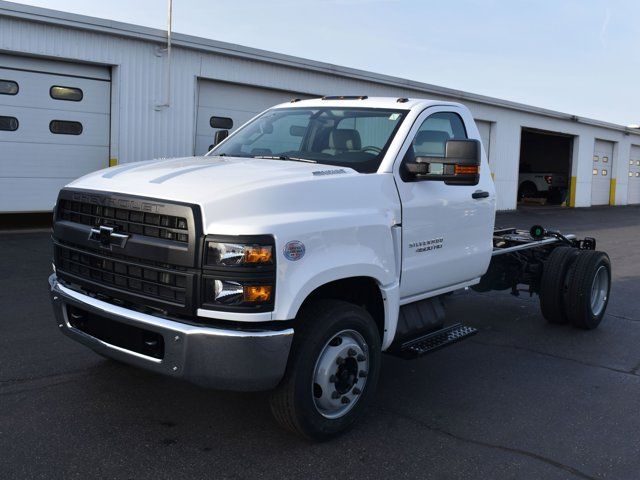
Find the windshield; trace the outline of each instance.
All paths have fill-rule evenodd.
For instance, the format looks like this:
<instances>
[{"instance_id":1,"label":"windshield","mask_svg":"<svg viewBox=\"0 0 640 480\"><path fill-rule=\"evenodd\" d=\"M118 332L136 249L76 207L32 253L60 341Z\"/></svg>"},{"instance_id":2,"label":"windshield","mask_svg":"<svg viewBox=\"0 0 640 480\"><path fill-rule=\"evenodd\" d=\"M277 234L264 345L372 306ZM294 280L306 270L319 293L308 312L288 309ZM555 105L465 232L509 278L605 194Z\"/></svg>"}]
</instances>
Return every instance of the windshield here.
<instances>
[{"instance_id":1,"label":"windshield","mask_svg":"<svg viewBox=\"0 0 640 480\"><path fill-rule=\"evenodd\" d=\"M391 141L406 114L405 110L397 110L366 108L290 108L269 110L243 128L221 145L210 151L207 155L220 155L289 160L308 161L352 168L361 173L371 173L376 172Z\"/></svg>"}]
</instances>

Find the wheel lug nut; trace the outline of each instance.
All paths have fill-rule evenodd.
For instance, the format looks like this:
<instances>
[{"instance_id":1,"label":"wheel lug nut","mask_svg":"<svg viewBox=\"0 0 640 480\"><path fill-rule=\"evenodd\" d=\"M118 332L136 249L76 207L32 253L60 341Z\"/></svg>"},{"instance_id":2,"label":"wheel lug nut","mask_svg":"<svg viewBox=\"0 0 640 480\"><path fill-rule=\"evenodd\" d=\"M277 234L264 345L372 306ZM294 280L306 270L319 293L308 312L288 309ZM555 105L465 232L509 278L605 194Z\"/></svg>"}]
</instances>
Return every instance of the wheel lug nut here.
<instances>
[{"instance_id":1,"label":"wheel lug nut","mask_svg":"<svg viewBox=\"0 0 640 480\"><path fill-rule=\"evenodd\" d=\"M348 351L348 355L351 357L356 356L357 354L356 350L352 348L351 347Z\"/></svg>"},{"instance_id":2,"label":"wheel lug nut","mask_svg":"<svg viewBox=\"0 0 640 480\"><path fill-rule=\"evenodd\" d=\"M345 363L345 359L342 357L338 357L336 360L337 365L343 365Z\"/></svg>"},{"instance_id":3,"label":"wheel lug nut","mask_svg":"<svg viewBox=\"0 0 640 480\"><path fill-rule=\"evenodd\" d=\"M359 354L356 359L357 359L358 362L362 362L365 361L366 357L362 354Z\"/></svg>"},{"instance_id":4,"label":"wheel lug nut","mask_svg":"<svg viewBox=\"0 0 640 480\"><path fill-rule=\"evenodd\" d=\"M342 403L344 404L348 404L350 403L350 399L348 397L344 396L343 396L341 400Z\"/></svg>"},{"instance_id":5,"label":"wheel lug nut","mask_svg":"<svg viewBox=\"0 0 640 480\"><path fill-rule=\"evenodd\" d=\"M335 391L331 394L331 398L333 399L337 399L341 396L340 395L337 391Z\"/></svg>"},{"instance_id":6,"label":"wheel lug nut","mask_svg":"<svg viewBox=\"0 0 640 480\"><path fill-rule=\"evenodd\" d=\"M359 377L364 378L367 376L367 372L363 370L360 370L359 373Z\"/></svg>"},{"instance_id":7,"label":"wheel lug nut","mask_svg":"<svg viewBox=\"0 0 640 480\"><path fill-rule=\"evenodd\" d=\"M355 387L352 389L352 393L356 395L358 395L363 392L357 387Z\"/></svg>"}]
</instances>

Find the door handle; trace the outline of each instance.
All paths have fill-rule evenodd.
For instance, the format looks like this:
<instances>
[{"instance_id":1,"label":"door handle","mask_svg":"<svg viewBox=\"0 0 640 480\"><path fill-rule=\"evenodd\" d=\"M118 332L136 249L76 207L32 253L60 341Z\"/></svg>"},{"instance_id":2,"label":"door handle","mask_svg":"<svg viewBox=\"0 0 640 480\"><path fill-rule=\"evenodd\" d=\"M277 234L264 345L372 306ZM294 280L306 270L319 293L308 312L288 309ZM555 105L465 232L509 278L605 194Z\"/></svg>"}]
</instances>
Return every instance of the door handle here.
<instances>
[{"instance_id":1,"label":"door handle","mask_svg":"<svg viewBox=\"0 0 640 480\"><path fill-rule=\"evenodd\" d=\"M477 199L488 198L490 195L488 191L484 191L478 190L472 193L472 197L473 199Z\"/></svg>"}]
</instances>

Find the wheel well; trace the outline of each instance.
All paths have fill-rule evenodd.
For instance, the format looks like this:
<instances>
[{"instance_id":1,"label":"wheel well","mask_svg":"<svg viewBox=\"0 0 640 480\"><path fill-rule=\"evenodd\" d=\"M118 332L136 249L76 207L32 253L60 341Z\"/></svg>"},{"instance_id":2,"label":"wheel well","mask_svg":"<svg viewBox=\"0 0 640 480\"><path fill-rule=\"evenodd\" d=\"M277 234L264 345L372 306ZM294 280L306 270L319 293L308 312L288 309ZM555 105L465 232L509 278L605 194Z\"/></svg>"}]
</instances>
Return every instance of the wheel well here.
<instances>
[{"instance_id":1,"label":"wheel well","mask_svg":"<svg viewBox=\"0 0 640 480\"><path fill-rule=\"evenodd\" d=\"M385 319L384 302L380 289L376 280L370 277L352 277L334 281L323 285L311 292L300 307L300 311L308 304L316 300L325 299L334 299L346 301L364 308L372 317L375 321L382 339L384 335L385 325Z\"/></svg>"},{"instance_id":2,"label":"wheel well","mask_svg":"<svg viewBox=\"0 0 640 480\"><path fill-rule=\"evenodd\" d=\"M520 189L526 186L530 186L537 191L537 187L535 183L533 181L529 180L526 180L521 183L520 182L519 189Z\"/></svg>"}]
</instances>

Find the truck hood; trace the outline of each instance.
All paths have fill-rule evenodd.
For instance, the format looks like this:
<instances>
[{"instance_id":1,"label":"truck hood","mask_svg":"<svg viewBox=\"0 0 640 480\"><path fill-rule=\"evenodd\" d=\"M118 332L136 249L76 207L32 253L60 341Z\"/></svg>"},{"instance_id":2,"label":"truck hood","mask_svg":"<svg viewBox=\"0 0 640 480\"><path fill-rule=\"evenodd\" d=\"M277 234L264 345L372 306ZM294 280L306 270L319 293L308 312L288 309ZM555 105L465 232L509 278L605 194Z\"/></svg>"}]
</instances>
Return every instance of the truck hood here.
<instances>
[{"instance_id":1,"label":"truck hood","mask_svg":"<svg viewBox=\"0 0 640 480\"><path fill-rule=\"evenodd\" d=\"M361 174L349 168L293 161L213 156L155 160L128 164L91 173L71 183L68 187L88 190L114 192L201 205L205 230L210 228L219 233L258 233L269 230L274 222L300 221L300 214L307 220L314 216L344 211L346 205L357 208L362 203L362 208L375 208L374 204L380 204L381 176L393 182L391 175ZM385 195L395 195L395 189L386 186ZM372 195L377 195L376 201L366 200Z\"/></svg>"}]
</instances>

